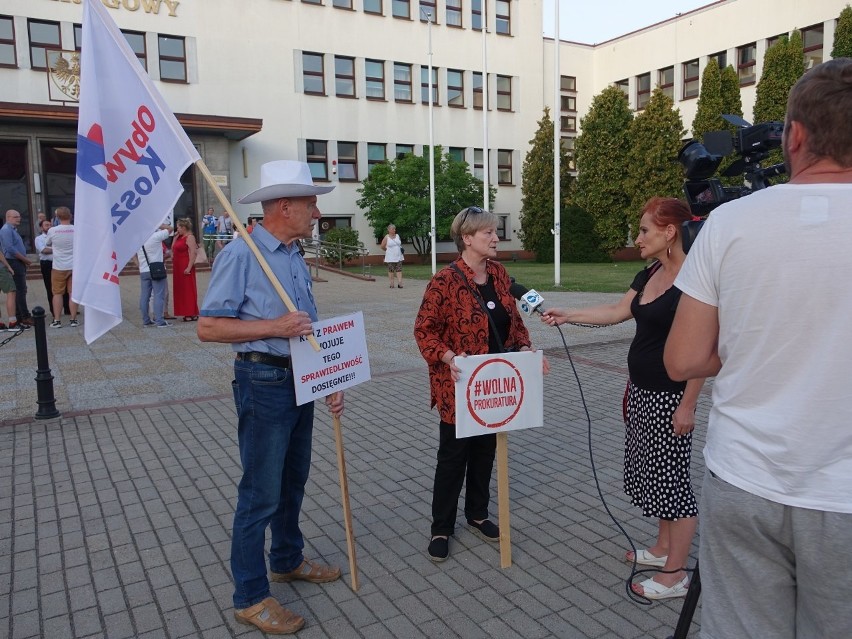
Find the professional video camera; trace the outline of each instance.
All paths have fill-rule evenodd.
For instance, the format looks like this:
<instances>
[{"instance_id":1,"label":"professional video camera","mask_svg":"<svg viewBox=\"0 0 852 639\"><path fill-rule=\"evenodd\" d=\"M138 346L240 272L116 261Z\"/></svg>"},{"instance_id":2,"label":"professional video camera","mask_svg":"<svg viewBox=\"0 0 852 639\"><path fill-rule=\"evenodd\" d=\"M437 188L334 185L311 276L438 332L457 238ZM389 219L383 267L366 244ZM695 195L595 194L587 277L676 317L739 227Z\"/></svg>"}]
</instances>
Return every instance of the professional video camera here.
<instances>
[{"instance_id":1,"label":"professional video camera","mask_svg":"<svg viewBox=\"0 0 852 639\"><path fill-rule=\"evenodd\" d=\"M733 115L722 115L724 119L738 128L735 133L725 130L708 132L703 137L703 144L694 139L685 143L678 155L686 179L683 188L689 206L694 215L705 216L721 204L744 196L772 185L767 179L785 174L785 167L783 163L761 168L760 162L766 159L771 151L781 146L783 122L768 122L751 125L740 117ZM729 187L723 186L720 180L712 177L725 156L733 153L740 155L721 175L725 177L744 175L743 186ZM683 241L684 251L688 251L704 220L684 223Z\"/></svg>"}]
</instances>

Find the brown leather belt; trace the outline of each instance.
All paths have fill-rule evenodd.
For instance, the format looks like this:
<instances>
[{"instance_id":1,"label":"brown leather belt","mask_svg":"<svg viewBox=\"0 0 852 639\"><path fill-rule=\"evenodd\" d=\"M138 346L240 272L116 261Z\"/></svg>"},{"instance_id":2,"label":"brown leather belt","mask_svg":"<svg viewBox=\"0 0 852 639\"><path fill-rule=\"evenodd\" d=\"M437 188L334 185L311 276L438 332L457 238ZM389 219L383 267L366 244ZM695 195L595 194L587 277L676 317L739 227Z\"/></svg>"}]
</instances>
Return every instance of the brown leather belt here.
<instances>
[{"instance_id":1,"label":"brown leather belt","mask_svg":"<svg viewBox=\"0 0 852 639\"><path fill-rule=\"evenodd\" d=\"M266 353L252 351L250 352L237 352L236 359L240 361L259 363L285 369L291 369L291 358L288 356L279 356Z\"/></svg>"}]
</instances>

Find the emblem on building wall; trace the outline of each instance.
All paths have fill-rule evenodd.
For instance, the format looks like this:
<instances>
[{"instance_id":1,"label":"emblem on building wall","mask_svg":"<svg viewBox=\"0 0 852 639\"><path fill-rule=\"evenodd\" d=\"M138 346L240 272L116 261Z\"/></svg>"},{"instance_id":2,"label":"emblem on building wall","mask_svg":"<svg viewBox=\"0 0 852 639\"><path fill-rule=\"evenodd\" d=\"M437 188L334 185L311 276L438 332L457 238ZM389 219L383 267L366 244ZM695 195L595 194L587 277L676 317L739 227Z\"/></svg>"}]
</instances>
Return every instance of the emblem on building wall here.
<instances>
[{"instance_id":1,"label":"emblem on building wall","mask_svg":"<svg viewBox=\"0 0 852 639\"><path fill-rule=\"evenodd\" d=\"M80 55L79 51L55 50L47 50L49 99L53 101L64 102L78 102L80 90Z\"/></svg>"}]
</instances>

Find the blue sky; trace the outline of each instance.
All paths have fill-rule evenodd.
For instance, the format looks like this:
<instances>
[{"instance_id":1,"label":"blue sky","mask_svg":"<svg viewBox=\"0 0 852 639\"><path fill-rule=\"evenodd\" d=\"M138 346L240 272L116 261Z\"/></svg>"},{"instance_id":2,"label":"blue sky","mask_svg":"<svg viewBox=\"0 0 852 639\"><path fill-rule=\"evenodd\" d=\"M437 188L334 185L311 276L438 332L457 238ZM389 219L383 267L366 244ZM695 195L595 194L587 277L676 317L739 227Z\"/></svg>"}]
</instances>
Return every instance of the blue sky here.
<instances>
[{"instance_id":1,"label":"blue sky","mask_svg":"<svg viewBox=\"0 0 852 639\"><path fill-rule=\"evenodd\" d=\"M711 4L713 0L564 0L560 1L560 39L589 43L598 43L672 17L679 13L684 13L693 9ZM544 34L550 37L554 36L554 0L543 0Z\"/></svg>"}]
</instances>

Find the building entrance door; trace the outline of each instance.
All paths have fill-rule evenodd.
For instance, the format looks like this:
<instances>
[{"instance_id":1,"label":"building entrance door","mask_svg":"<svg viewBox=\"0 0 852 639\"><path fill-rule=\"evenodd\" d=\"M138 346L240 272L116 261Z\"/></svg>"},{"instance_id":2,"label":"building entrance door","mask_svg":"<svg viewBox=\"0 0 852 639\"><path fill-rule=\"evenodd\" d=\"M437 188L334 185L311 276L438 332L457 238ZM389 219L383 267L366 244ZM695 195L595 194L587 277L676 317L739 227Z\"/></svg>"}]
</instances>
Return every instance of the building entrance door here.
<instances>
[{"instance_id":1,"label":"building entrance door","mask_svg":"<svg viewBox=\"0 0 852 639\"><path fill-rule=\"evenodd\" d=\"M56 209L61 206L66 206L75 214L74 206L75 190L77 149L75 143L70 141L41 143L43 201L46 208L45 212L51 219Z\"/></svg>"},{"instance_id":2,"label":"building entrance door","mask_svg":"<svg viewBox=\"0 0 852 639\"><path fill-rule=\"evenodd\" d=\"M5 212L10 209L14 209L20 212L22 217L21 223L17 230L22 237L28 252L34 252L33 239L33 216L30 209L31 200L27 178L29 174L27 158L27 143L23 141L0 141L0 204L2 208L0 212L0 226L5 222Z\"/></svg>"}]
</instances>

